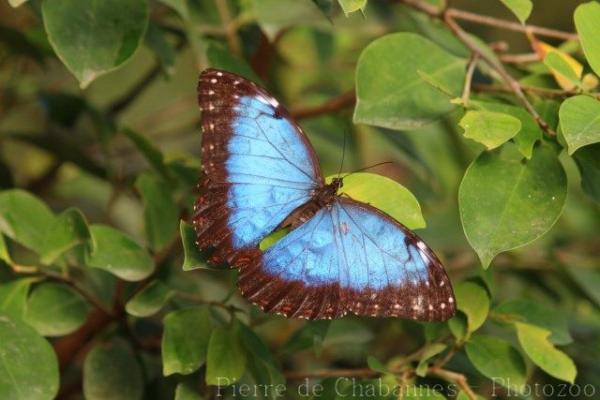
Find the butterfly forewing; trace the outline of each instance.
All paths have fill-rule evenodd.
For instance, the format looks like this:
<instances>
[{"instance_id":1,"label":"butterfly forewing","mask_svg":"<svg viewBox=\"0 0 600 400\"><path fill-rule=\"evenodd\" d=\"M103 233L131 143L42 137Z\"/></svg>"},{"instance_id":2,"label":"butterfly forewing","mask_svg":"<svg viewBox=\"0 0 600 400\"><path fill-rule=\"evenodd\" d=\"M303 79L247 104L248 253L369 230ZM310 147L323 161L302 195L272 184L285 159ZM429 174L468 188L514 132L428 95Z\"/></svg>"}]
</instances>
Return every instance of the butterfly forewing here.
<instances>
[{"instance_id":1,"label":"butterfly forewing","mask_svg":"<svg viewBox=\"0 0 600 400\"><path fill-rule=\"evenodd\" d=\"M198 89L198 97L202 115L202 147L203 175L200 185L200 194L195 206L194 223L198 238L198 244L202 249L215 248L215 252L211 260L216 263L231 262L245 250L254 249L261 240L269 234L296 208L310 200L313 191L322 185L322 179L313 149L304 134L273 97L253 83L237 75L223 71L208 69L201 74Z\"/></svg>"}]
</instances>

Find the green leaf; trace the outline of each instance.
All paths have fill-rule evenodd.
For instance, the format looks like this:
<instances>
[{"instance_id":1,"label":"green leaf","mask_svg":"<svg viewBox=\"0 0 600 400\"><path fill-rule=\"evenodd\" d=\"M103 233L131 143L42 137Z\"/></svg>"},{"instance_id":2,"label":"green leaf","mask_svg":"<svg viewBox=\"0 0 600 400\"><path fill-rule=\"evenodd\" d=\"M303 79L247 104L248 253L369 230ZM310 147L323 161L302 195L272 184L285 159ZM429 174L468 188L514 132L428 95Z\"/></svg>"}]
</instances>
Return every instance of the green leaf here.
<instances>
[{"instance_id":1,"label":"green leaf","mask_svg":"<svg viewBox=\"0 0 600 400\"><path fill-rule=\"evenodd\" d=\"M69 287L63 284L51 282L46 282L36 286L32 292L27 303L27 307L24 320L35 328L42 336L59 336L66 335L78 329L86 320L89 308L87 304L80 294Z\"/></svg>"},{"instance_id":2,"label":"green leaf","mask_svg":"<svg viewBox=\"0 0 600 400\"><path fill-rule=\"evenodd\" d=\"M431 387L426 385L422 386L415 385L413 386L407 386L403 387L404 393L402 397L403 400L445 400L446 397Z\"/></svg>"},{"instance_id":3,"label":"green leaf","mask_svg":"<svg viewBox=\"0 0 600 400\"><path fill-rule=\"evenodd\" d=\"M595 73L600 76L600 43L597 38L600 37L600 24L597 23L600 21L600 5L595 1L592 1L579 5L574 12L574 18L576 29L578 33L584 53L588 62Z\"/></svg>"},{"instance_id":4,"label":"green leaf","mask_svg":"<svg viewBox=\"0 0 600 400\"><path fill-rule=\"evenodd\" d=\"M367 0L337 0L340 5L343 11L346 15L347 16L352 13L357 11L361 11L363 14L367 4Z\"/></svg>"},{"instance_id":5,"label":"green leaf","mask_svg":"<svg viewBox=\"0 0 600 400\"><path fill-rule=\"evenodd\" d=\"M150 21L147 28L144 41L146 46L152 50L160 64L163 71L167 76L172 76L175 71L176 52L174 48L166 38L164 30L154 22Z\"/></svg>"},{"instance_id":6,"label":"green leaf","mask_svg":"<svg viewBox=\"0 0 600 400\"><path fill-rule=\"evenodd\" d=\"M464 136L483 144L489 149L493 149L500 146L513 137L521 130L521 124L520 120L510 115L502 113L486 111L467 111L459 123L464 130Z\"/></svg>"},{"instance_id":7,"label":"green leaf","mask_svg":"<svg viewBox=\"0 0 600 400\"><path fill-rule=\"evenodd\" d=\"M572 155L579 169L581 177L581 186L584 192L586 193L597 202L600 202L600 143L598 143L582 147Z\"/></svg>"},{"instance_id":8,"label":"green leaf","mask_svg":"<svg viewBox=\"0 0 600 400\"><path fill-rule=\"evenodd\" d=\"M170 7L174 10L185 20L189 19L189 15L188 2L187 0L158 0L162 3Z\"/></svg>"},{"instance_id":9,"label":"green leaf","mask_svg":"<svg viewBox=\"0 0 600 400\"><path fill-rule=\"evenodd\" d=\"M163 155L159 149L144 136L130 129L124 129L122 132L136 147L142 154L151 167L165 179L169 179L169 171L165 164Z\"/></svg>"},{"instance_id":10,"label":"green leaf","mask_svg":"<svg viewBox=\"0 0 600 400\"><path fill-rule=\"evenodd\" d=\"M317 5L313 2L309 1L285 0L251 0L256 18L261 28L265 33L269 39L273 40L279 31L297 25L316 25L321 24L329 23Z\"/></svg>"},{"instance_id":11,"label":"green leaf","mask_svg":"<svg viewBox=\"0 0 600 400\"><path fill-rule=\"evenodd\" d=\"M600 101L588 96L582 95L578 95L567 99L562 103L559 111L560 125L565 140L567 143L570 156L579 148L594 143L600 142Z\"/></svg>"},{"instance_id":12,"label":"green leaf","mask_svg":"<svg viewBox=\"0 0 600 400\"><path fill-rule=\"evenodd\" d=\"M466 344L466 352L469 359L476 369L495 383L501 385L519 393L527 382L527 374L525 361L519 351L513 347L510 343L502 339L491 336L483 335L474 335Z\"/></svg>"},{"instance_id":13,"label":"green leaf","mask_svg":"<svg viewBox=\"0 0 600 400\"><path fill-rule=\"evenodd\" d=\"M89 352L85 360L83 370L83 390L86 400L132 400L141 399L143 395L143 380L141 368L130 347L124 340L116 338L109 342L99 343Z\"/></svg>"},{"instance_id":14,"label":"green leaf","mask_svg":"<svg viewBox=\"0 0 600 400\"><path fill-rule=\"evenodd\" d=\"M439 81L434 77L420 70L416 71L420 78L434 88L435 88L440 92L447 96L451 99L451 103L455 95L445 85L445 84Z\"/></svg>"},{"instance_id":15,"label":"green leaf","mask_svg":"<svg viewBox=\"0 0 600 400\"><path fill-rule=\"evenodd\" d=\"M131 281L139 281L149 276L154 271L154 262L152 258L145 249L144 249L128 236L122 232L111 227L103 225L91 225L90 230L95 248L87 258L87 265L105 270L124 280Z\"/></svg>"},{"instance_id":16,"label":"green leaf","mask_svg":"<svg viewBox=\"0 0 600 400\"><path fill-rule=\"evenodd\" d=\"M434 121L454 110L456 106L452 104L433 87L423 80L417 71L426 74L456 96L461 93L465 72L465 60L452 55L425 38L412 33L396 33L387 35L372 42L362 53L359 58L356 72L357 102L354 114L354 122L401 130L417 128Z\"/></svg>"},{"instance_id":17,"label":"green leaf","mask_svg":"<svg viewBox=\"0 0 600 400\"><path fill-rule=\"evenodd\" d=\"M447 347L447 345L443 343L432 343L426 347L423 353L415 371L418 376L422 377L426 376L429 365L428 362L430 359L444 351Z\"/></svg>"},{"instance_id":18,"label":"green leaf","mask_svg":"<svg viewBox=\"0 0 600 400\"><path fill-rule=\"evenodd\" d=\"M179 210L168 187L168 183L156 175L149 173L143 173L137 177L135 185L136 189L140 192L144 205L144 219L146 234L151 247L155 251L159 250L173 241L178 227Z\"/></svg>"},{"instance_id":19,"label":"green leaf","mask_svg":"<svg viewBox=\"0 0 600 400\"><path fill-rule=\"evenodd\" d=\"M260 83L262 81L247 62L243 59L235 56L222 46L211 42L208 46L206 53L209 63L211 67L221 69L238 74L254 82Z\"/></svg>"},{"instance_id":20,"label":"green leaf","mask_svg":"<svg viewBox=\"0 0 600 400\"><path fill-rule=\"evenodd\" d=\"M367 364L370 369L374 371L379 372L383 374L389 374L390 372L388 368L379 360L373 356L368 356L367 359Z\"/></svg>"},{"instance_id":21,"label":"green leaf","mask_svg":"<svg viewBox=\"0 0 600 400\"><path fill-rule=\"evenodd\" d=\"M185 374L191 374L199 368L205 363L207 355L207 350L211 336L212 329L209 311L207 307L202 306L200 307L188 308L169 313L164 319L164 331L162 339L162 344L163 374L166 376L176 373Z\"/></svg>"},{"instance_id":22,"label":"green leaf","mask_svg":"<svg viewBox=\"0 0 600 400\"><path fill-rule=\"evenodd\" d=\"M282 353L293 353L313 347L316 353L319 353L329 330L332 321L324 320L313 321L307 322L291 336L281 349Z\"/></svg>"},{"instance_id":23,"label":"green leaf","mask_svg":"<svg viewBox=\"0 0 600 400\"><path fill-rule=\"evenodd\" d=\"M566 196L567 183L565 173L554 151L544 145L535 149L531 160L523 160L514 148L504 146L503 152L484 152L468 167L459 189L459 208L464 231L470 244L478 254L484 268L488 267L491 261L498 253L528 244L542 235L552 227L562 212Z\"/></svg>"},{"instance_id":24,"label":"green leaf","mask_svg":"<svg viewBox=\"0 0 600 400\"><path fill-rule=\"evenodd\" d=\"M577 74L571 67L564 58L560 56L558 52L553 51L546 54L544 60L544 64L552 71L554 71L571 83L574 86L581 87L582 83L579 78Z\"/></svg>"},{"instance_id":25,"label":"green leaf","mask_svg":"<svg viewBox=\"0 0 600 400\"><path fill-rule=\"evenodd\" d=\"M28 248L38 252L42 249L42 245L45 240L48 229L53 223L55 218L51 211L42 201L25 191L18 189L4 191L0 193L0 232Z\"/></svg>"},{"instance_id":26,"label":"green leaf","mask_svg":"<svg viewBox=\"0 0 600 400\"><path fill-rule=\"evenodd\" d=\"M12 260L5 240L3 235L0 232L0 260L3 261L8 264L11 265L13 264L13 260Z\"/></svg>"},{"instance_id":27,"label":"green leaf","mask_svg":"<svg viewBox=\"0 0 600 400\"><path fill-rule=\"evenodd\" d=\"M0 341L1 345L0 358L0 398L15 400L49 400L55 398L59 385L59 375L57 359L51 345L32 328L17 319L13 320L4 314L0 314Z\"/></svg>"},{"instance_id":28,"label":"green leaf","mask_svg":"<svg viewBox=\"0 0 600 400\"><path fill-rule=\"evenodd\" d=\"M516 323L518 340L525 352L532 361L543 370L550 375L558 379L573 383L577 374L577 370L575 365L570 357L561 351L555 348L548 340L551 332L545 329L536 326L523 323Z\"/></svg>"},{"instance_id":29,"label":"green leaf","mask_svg":"<svg viewBox=\"0 0 600 400\"><path fill-rule=\"evenodd\" d=\"M569 274L578 285L595 303L600 308L600 271L593 269L568 266L566 269Z\"/></svg>"},{"instance_id":30,"label":"green leaf","mask_svg":"<svg viewBox=\"0 0 600 400\"><path fill-rule=\"evenodd\" d=\"M36 282L39 278L23 278L0 284L0 312L14 320L23 318L26 309L29 290L32 283Z\"/></svg>"},{"instance_id":31,"label":"green leaf","mask_svg":"<svg viewBox=\"0 0 600 400\"><path fill-rule=\"evenodd\" d=\"M180 231L184 252L184 260L182 270L187 271L202 268L209 268L205 261L205 257L196 244L197 236L194 227L182 220L180 222Z\"/></svg>"},{"instance_id":32,"label":"green leaf","mask_svg":"<svg viewBox=\"0 0 600 400\"><path fill-rule=\"evenodd\" d=\"M523 25L529 17L531 13L533 6L531 0L500 0L519 20Z\"/></svg>"},{"instance_id":33,"label":"green leaf","mask_svg":"<svg viewBox=\"0 0 600 400\"><path fill-rule=\"evenodd\" d=\"M145 287L126 303L126 311L131 315L138 317L149 317L159 312L174 294L165 284L157 280L152 282Z\"/></svg>"},{"instance_id":34,"label":"green leaf","mask_svg":"<svg viewBox=\"0 0 600 400\"><path fill-rule=\"evenodd\" d=\"M345 193L353 199L369 204L384 212L410 229L417 229L426 227L426 223L422 215L418 201L410 191L399 183L391 179L381 175L370 173L361 172L350 174L344 178L341 193ZM326 182L330 183L333 178L338 177L337 174L326 177Z\"/></svg>"},{"instance_id":35,"label":"green leaf","mask_svg":"<svg viewBox=\"0 0 600 400\"><path fill-rule=\"evenodd\" d=\"M518 299L503 303L494 309L494 313L507 322L523 322L549 330L552 334L550 340L555 344L562 345L571 343L573 339L569 333L567 317L562 313L558 313L553 309L538 302L525 299Z\"/></svg>"},{"instance_id":36,"label":"green leaf","mask_svg":"<svg viewBox=\"0 0 600 400\"><path fill-rule=\"evenodd\" d=\"M43 19L48 38L57 55L79 81L81 88L85 88L99 76L107 73L119 67L133 55L143 38L148 20L148 9L146 0L62 0L60 1L44 1L42 5Z\"/></svg>"},{"instance_id":37,"label":"green leaf","mask_svg":"<svg viewBox=\"0 0 600 400\"><path fill-rule=\"evenodd\" d=\"M534 144L542 138L543 132L533 117L525 110L523 108L507 104L471 100L469 104L478 109L507 114L519 119L521 123L521 129L513 139L520 153L530 160L532 156Z\"/></svg>"},{"instance_id":38,"label":"green leaf","mask_svg":"<svg viewBox=\"0 0 600 400\"><path fill-rule=\"evenodd\" d=\"M239 322L234 320L231 326L225 328L219 327L214 329L211 335L208 347L206 377L206 384L211 385L226 386L237 382L241 377L246 369L246 354L241 343Z\"/></svg>"},{"instance_id":39,"label":"green leaf","mask_svg":"<svg viewBox=\"0 0 600 400\"><path fill-rule=\"evenodd\" d=\"M262 340L252 329L241 323L239 323L242 345L249 356L247 358L247 367L254 379L255 384L261 385L265 388L266 394L265 398L276 400L282 398L281 389L285 383L285 378L279 369L274 358L265 344Z\"/></svg>"},{"instance_id":40,"label":"green leaf","mask_svg":"<svg viewBox=\"0 0 600 400\"><path fill-rule=\"evenodd\" d=\"M87 241L91 238L87 222L84 216L78 209L71 208L66 210L53 220L55 221L50 225L47 233L42 243L40 251L41 255L40 259L43 264L51 264L61 255L74 247Z\"/></svg>"},{"instance_id":41,"label":"green leaf","mask_svg":"<svg viewBox=\"0 0 600 400\"><path fill-rule=\"evenodd\" d=\"M455 288L455 294L457 305L457 309L463 312L467 317L467 324L468 334L473 332L482 326L486 319L489 311L490 301L488 294L485 288L474 282L466 281L458 284Z\"/></svg>"}]
</instances>

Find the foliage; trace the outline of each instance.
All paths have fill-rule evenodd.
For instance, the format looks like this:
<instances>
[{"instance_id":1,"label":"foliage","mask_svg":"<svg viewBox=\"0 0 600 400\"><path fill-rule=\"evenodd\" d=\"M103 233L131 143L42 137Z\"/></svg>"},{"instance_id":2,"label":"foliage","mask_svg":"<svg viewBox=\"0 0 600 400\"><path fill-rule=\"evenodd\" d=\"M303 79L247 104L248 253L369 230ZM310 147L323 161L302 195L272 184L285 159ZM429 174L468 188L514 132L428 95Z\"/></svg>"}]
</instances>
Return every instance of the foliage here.
<instances>
[{"instance_id":1,"label":"foliage","mask_svg":"<svg viewBox=\"0 0 600 400\"><path fill-rule=\"evenodd\" d=\"M462 9L448 6L444 0L0 0L0 398L30 400L60 398L116 399L301 398L321 399L371 398L468 399L527 395L533 384L552 385L590 391L600 380L600 273L597 254L600 225L600 3L512 0L461 1ZM285 104L307 132L328 178L387 161L393 161L344 178L344 193L377 206L423 236L444 262L455 289L459 313L448 322L434 323L348 317L334 321L299 321L263 314L242 298L236 288L236 271L208 265L189 222L196 193L200 138L195 88L199 71L209 66L231 70L268 87ZM527 25L530 14L548 25L544 28ZM264 248L287 232L283 231L260 245ZM573 25L574 33L555 29Z\"/></svg>"}]
</instances>

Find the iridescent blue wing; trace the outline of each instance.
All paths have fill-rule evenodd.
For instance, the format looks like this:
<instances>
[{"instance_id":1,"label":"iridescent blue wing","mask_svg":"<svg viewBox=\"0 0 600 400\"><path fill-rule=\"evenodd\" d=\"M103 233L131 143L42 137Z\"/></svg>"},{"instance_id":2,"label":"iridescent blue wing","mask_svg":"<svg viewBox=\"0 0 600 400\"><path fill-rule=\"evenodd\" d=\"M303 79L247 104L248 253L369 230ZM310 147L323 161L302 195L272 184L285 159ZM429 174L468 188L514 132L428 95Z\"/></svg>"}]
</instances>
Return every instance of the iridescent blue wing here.
<instances>
[{"instance_id":1,"label":"iridescent blue wing","mask_svg":"<svg viewBox=\"0 0 600 400\"><path fill-rule=\"evenodd\" d=\"M223 71L208 69L201 74L198 87L199 104L202 111L202 167L204 176L200 184L201 193L195 205L194 223L199 247L203 249L216 248L211 260L216 263L226 261L230 263L246 249L254 248L283 221L291 212L311 199L315 189L322 186L323 182L314 151L305 135L273 97L253 83L237 75Z\"/></svg>"},{"instance_id":2,"label":"iridescent blue wing","mask_svg":"<svg viewBox=\"0 0 600 400\"><path fill-rule=\"evenodd\" d=\"M424 242L408 229L388 216L371 206L348 199L338 198L331 206L321 209L309 220L292 231L261 254L257 252L254 257L241 267L239 286L244 296L266 311L282 314L286 316L312 319L337 318L349 312L359 315L382 317L402 317L425 321L450 319L455 313L455 298L448 278L439 260Z\"/></svg>"}]
</instances>

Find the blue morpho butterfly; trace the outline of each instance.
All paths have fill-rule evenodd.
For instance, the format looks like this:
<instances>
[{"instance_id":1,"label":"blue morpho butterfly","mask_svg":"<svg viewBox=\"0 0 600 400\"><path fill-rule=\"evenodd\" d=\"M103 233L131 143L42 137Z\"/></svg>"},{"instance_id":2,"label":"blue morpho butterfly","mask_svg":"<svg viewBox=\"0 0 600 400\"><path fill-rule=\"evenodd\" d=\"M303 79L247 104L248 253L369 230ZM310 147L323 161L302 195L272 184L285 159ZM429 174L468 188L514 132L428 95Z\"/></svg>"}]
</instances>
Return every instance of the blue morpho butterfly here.
<instances>
[{"instance_id":1,"label":"blue morpho butterfly","mask_svg":"<svg viewBox=\"0 0 600 400\"><path fill-rule=\"evenodd\" d=\"M201 193L195 205L194 224L197 234L197 245L202 249L214 249L210 261L217 264L227 263L240 269L238 285L244 296L265 311L296 318L319 319L339 318L348 313L367 316L401 317L427 321L448 319L455 314L455 300L449 280L440 262L429 247L406 227L372 206L338 195L342 178L325 185L315 153L305 134L276 100L256 84L232 73L208 68L201 74L198 87L199 104L202 111L202 147L203 175L200 185ZM290 232L263 252L257 246L266 237L281 227L291 227Z\"/></svg>"}]
</instances>

